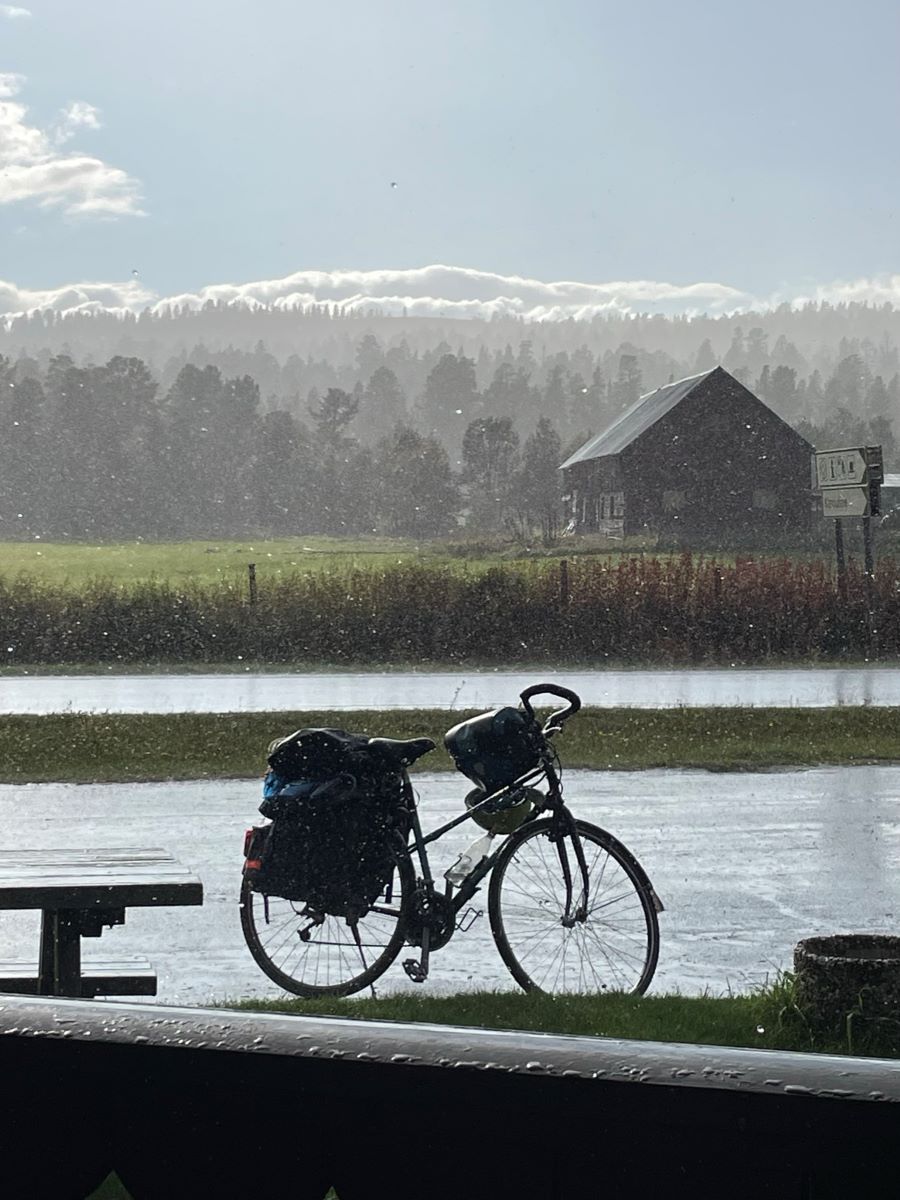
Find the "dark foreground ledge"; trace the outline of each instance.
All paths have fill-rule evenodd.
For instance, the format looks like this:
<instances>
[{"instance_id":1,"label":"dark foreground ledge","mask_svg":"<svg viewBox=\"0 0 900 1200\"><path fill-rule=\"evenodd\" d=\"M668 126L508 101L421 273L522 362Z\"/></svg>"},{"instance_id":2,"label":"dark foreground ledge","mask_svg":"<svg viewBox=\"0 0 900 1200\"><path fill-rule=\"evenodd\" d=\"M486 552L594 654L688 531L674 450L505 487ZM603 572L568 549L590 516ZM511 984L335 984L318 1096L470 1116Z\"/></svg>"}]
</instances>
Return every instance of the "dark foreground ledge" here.
<instances>
[{"instance_id":1,"label":"dark foreground ledge","mask_svg":"<svg viewBox=\"0 0 900 1200\"><path fill-rule=\"evenodd\" d=\"M1 1128L4 1195L80 1200L113 1168L138 1200L242 1198L320 1200L332 1184L342 1200L507 1200L572 1200L593 1195L808 1198L876 1195L900 1167L900 1062L433 1026L0 996L0 1053L5 1084Z\"/></svg>"}]
</instances>

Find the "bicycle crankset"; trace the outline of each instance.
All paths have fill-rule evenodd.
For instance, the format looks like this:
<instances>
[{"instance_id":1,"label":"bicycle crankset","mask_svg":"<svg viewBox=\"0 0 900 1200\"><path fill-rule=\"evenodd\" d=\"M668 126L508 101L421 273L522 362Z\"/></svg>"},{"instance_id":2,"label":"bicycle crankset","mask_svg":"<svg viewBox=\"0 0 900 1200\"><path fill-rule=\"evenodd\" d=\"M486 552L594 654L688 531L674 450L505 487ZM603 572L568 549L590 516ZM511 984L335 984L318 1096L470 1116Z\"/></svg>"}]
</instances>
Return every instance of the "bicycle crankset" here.
<instances>
[{"instance_id":1,"label":"bicycle crankset","mask_svg":"<svg viewBox=\"0 0 900 1200\"><path fill-rule=\"evenodd\" d=\"M429 933L429 951L441 949L450 939L456 927L456 915L451 902L446 896L436 893L427 894L421 887L414 892L412 911L406 939L412 945L419 946L423 945L423 933L426 928Z\"/></svg>"}]
</instances>

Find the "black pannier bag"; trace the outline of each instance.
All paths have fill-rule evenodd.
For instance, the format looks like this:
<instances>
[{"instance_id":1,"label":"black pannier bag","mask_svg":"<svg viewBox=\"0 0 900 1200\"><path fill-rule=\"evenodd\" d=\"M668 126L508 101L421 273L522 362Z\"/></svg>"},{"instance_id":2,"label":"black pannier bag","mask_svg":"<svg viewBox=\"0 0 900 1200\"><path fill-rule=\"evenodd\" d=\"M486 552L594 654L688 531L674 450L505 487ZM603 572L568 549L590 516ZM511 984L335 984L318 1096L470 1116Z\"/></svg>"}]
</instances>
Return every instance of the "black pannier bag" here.
<instances>
[{"instance_id":1,"label":"black pannier bag","mask_svg":"<svg viewBox=\"0 0 900 1200\"><path fill-rule=\"evenodd\" d=\"M274 772L287 782L302 780L328 780L364 761L369 739L364 736L352 734L340 729L324 728L303 728L288 736L277 740L270 745L267 761Z\"/></svg>"},{"instance_id":2,"label":"black pannier bag","mask_svg":"<svg viewBox=\"0 0 900 1200\"><path fill-rule=\"evenodd\" d=\"M302 903L313 912L353 918L362 916L389 884L394 866L390 840L408 836L410 821L404 804L402 775L395 770L386 770L367 749L368 739L339 730L301 730L271 747L269 761L273 770L267 778L261 813L272 820L259 857L245 863L245 875L254 890ZM295 770L307 773L302 776L289 779Z\"/></svg>"},{"instance_id":3,"label":"black pannier bag","mask_svg":"<svg viewBox=\"0 0 900 1200\"><path fill-rule=\"evenodd\" d=\"M538 723L520 708L503 707L469 719L454 726L445 735L444 744L460 771L489 794L511 783L537 766L545 743Z\"/></svg>"}]
</instances>

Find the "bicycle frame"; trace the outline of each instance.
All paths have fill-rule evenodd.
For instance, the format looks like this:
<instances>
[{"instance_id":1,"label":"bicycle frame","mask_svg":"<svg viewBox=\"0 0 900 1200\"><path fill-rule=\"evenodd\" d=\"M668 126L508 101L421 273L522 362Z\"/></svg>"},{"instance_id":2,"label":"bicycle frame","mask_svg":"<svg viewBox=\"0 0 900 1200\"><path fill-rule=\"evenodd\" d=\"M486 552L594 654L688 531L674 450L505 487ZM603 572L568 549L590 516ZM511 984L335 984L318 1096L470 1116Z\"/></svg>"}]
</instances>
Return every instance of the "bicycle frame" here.
<instances>
[{"instance_id":1,"label":"bicycle frame","mask_svg":"<svg viewBox=\"0 0 900 1200\"><path fill-rule=\"evenodd\" d=\"M412 795L412 788L407 776L407 798L411 819L412 843L407 845L407 852L418 857L422 880L427 896L436 894L426 846L437 841L452 829L474 818L475 814L487 806L512 795L521 788L546 780L548 788L544 804L525 818L519 829L540 818L547 810L559 825L558 834L554 839L566 885L566 901L563 920L565 924L572 925L586 918L588 898L588 871L583 849L574 819L562 799L559 775L551 756L548 752L542 758L540 765L495 792L489 794L465 812L427 835L423 834L417 808ZM496 863L507 841L504 836L497 849L477 864L457 889L456 896L452 895L453 886L448 881L444 895L448 899L455 919ZM582 885L579 905L573 907L573 878L565 843L567 835L572 838Z\"/></svg>"}]
</instances>

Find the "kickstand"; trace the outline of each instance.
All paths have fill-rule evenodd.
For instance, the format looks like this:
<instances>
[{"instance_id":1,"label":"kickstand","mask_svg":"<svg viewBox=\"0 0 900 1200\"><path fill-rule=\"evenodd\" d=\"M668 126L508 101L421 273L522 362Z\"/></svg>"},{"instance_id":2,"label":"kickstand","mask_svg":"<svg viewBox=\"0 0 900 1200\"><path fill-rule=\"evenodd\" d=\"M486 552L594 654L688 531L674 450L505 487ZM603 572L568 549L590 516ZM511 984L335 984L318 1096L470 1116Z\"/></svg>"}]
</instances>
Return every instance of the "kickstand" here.
<instances>
[{"instance_id":1,"label":"kickstand","mask_svg":"<svg viewBox=\"0 0 900 1200\"><path fill-rule=\"evenodd\" d=\"M358 929L358 922L353 922L350 925L360 956L364 970L367 966ZM370 986L371 995L373 999L377 999L377 995L373 982Z\"/></svg>"},{"instance_id":2,"label":"kickstand","mask_svg":"<svg viewBox=\"0 0 900 1200\"><path fill-rule=\"evenodd\" d=\"M360 957L364 971L367 967L367 965L364 954L361 940L358 928L358 921L348 922L350 926Z\"/></svg>"}]
</instances>

